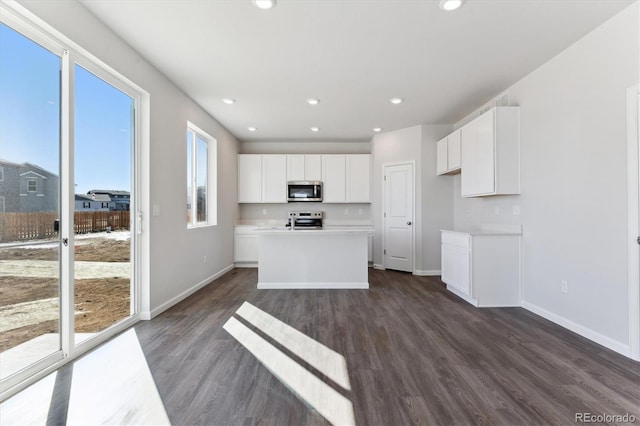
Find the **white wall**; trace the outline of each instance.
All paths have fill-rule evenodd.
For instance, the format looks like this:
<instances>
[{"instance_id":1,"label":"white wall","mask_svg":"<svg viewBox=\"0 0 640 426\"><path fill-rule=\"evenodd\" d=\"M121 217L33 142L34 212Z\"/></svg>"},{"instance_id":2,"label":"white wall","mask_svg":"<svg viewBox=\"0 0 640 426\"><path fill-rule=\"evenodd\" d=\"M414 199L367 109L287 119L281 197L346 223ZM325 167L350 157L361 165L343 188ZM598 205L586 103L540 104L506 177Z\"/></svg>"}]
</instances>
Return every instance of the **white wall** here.
<instances>
[{"instance_id":1,"label":"white wall","mask_svg":"<svg viewBox=\"0 0 640 426\"><path fill-rule=\"evenodd\" d=\"M521 174L522 192L520 196L467 199L460 198L460 177L455 177L455 228L462 228L487 223L521 223L523 227L523 297L525 306L590 338L624 353L628 344L627 222L626 89L639 83L639 12L637 2L508 89L511 104L521 107ZM521 206L521 216L512 216L512 205ZM568 294L561 293L561 280L568 280ZM493 213L496 206L500 207L500 214Z\"/></svg>"},{"instance_id":2,"label":"white wall","mask_svg":"<svg viewBox=\"0 0 640 426\"><path fill-rule=\"evenodd\" d=\"M451 227L452 208L451 179L437 179L436 174L436 142L451 131L451 126L447 125L432 126L428 125L420 125L404 129L378 134L372 140L373 168L373 179L372 188L373 194L372 215L375 229L374 240L374 264L383 265L383 249L382 245L383 225L382 207L383 189L383 165L387 163L411 161L415 161L415 191L416 195L415 206L415 263L414 270L418 273L437 273L440 269L440 244L439 229Z\"/></svg>"},{"instance_id":3,"label":"white wall","mask_svg":"<svg viewBox=\"0 0 640 426\"><path fill-rule=\"evenodd\" d=\"M150 192L147 204L160 206L161 215L153 218L147 210L144 214L150 227L150 297L148 309L154 314L167 307L181 295L233 264L233 225L238 215L236 200L236 175L238 144L236 139L135 51L128 46L81 5L75 2L54 2L25 0L20 3L52 26L149 93L151 105L150 140ZM218 140L218 175L225 177L218 180L218 226L188 230L186 226L186 159L185 136L187 119ZM207 263L203 262L203 255L207 255Z\"/></svg>"}]
</instances>

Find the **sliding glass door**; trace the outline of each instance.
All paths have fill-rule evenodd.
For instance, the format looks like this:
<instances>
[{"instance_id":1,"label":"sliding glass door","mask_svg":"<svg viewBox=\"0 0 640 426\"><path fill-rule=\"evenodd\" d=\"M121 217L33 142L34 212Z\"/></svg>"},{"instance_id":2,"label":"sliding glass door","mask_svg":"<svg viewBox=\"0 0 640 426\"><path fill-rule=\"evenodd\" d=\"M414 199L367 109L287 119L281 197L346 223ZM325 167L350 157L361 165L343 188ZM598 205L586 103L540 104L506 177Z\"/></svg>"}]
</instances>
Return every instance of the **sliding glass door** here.
<instances>
[{"instance_id":1,"label":"sliding glass door","mask_svg":"<svg viewBox=\"0 0 640 426\"><path fill-rule=\"evenodd\" d=\"M140 94L96 61L66 47L57 39L29 26L3 9L0 25L0 394L67 357L76 356L137 320L136 238L139 233L134 219L136 206L136 107Z\"/></svg>"},{"instance_id":2,"label":"sliding glass door","mask_svg":"<svg viewBox=\"0 0 640 426\"><path fill-rule=\"evenodd\" d=\"M8 27L0 24L0 254L0 379L4 380L32 365L41 363L47 358L51 361L61 358L61 319L60 314L62 237L59 231L60 209L60 155L61 52L53 52L35 43Z\"/></svg>"}]
</instances>

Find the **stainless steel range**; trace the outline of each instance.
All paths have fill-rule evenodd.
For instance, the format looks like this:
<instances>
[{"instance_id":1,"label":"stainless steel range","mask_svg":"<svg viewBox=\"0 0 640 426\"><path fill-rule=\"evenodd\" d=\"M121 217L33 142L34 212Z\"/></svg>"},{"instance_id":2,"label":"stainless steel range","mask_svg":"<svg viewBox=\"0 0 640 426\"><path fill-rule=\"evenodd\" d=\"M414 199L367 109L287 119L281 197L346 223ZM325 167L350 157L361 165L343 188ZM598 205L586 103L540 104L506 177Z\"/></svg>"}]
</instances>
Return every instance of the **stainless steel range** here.
<instances>
[{"instance_id":1,"label":"stainless steel range","mask_svg":"<svg viewBox=\"0 0 640 426\"><path fill-rule=\"evenodd\" d=\"M286 226L292 229L322 229L323 223L323 211L290 211L289 214L288 222Z\"/></svg>"}]
</instances>

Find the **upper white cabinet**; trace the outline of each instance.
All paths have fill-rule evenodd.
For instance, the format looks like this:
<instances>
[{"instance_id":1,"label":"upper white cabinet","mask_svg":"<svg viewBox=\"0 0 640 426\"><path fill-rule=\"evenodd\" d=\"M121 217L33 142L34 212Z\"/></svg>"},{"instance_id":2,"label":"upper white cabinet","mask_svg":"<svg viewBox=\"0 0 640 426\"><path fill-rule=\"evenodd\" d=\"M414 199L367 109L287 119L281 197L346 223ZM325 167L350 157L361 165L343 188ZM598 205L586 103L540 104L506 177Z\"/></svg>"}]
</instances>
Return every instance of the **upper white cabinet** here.
<instances>
[{"instance_id":1,"label":"upper white cabinet","mask_svg":"<svg viewBox=\"0 0 640 426\"><path fill-rule=\"evenodd\" d=\"M287 173L286 175L287 166L286 155L279 155L271 154L269 155L262 155L262 202L267 203L287 203Z\"/></svg>"},{"instance_id":2,"label":"upper white cabinet","mask_svg":"<svg viewBox=\"0 0 640 426\"><path fill-rule=\"evenodd\" d=\"M520 172L519 107L495 107L462 127L461 132L461 165L462 169L461 184L462 197L472 197L505 194L520 194Z\"/></svg>"},{"instance_id":3,"label":"upper white cabinet","mask_svg":"<svg viewBox=\"0 0 640 426\"><path fill-rule=\"evenodd\" d=\"M249 154L238 155L238 203L258 203L262 202L262 155Z\"/></svg>"},{"instance_id":4,"label":"upper white cabinet","mask_svg":"<svg viewBox=\"0 0 640 426\"><path fill-rule=\"evenodd\" d=\"M437 142L437 175L448 174L452 174L460 172L461 168L461 131L459 129L441 140Z\"/></svg>"},{"instance_id":5,"label":"upper white cabinet","mask_svg":"<svg viewBox=\"0 0 640 426\"><path fill-rule=\"evenodd\" d=\"M238 157L238 203L286 203L287 162L286 155L270 155L248 154L240 154Z\"/></svg>"},{"instance_id":6,"label":"upper white cabinet","mask_svg":"<svg viewBox=\"0 0 640 426\"><path fill-rule=\"evenodd\" d=\"M369 154L338 154L332 155L238 154L238 203L287 203L287 181L323 181L323 203L369 203L371 199L370 188L370 179L371 167Z\"/></svg>"},{"instance_id":7,"label":"upper white cabinet","mask_svg":"<svg viewBox=\"0 0 640 426\"><path fill-rule=\"evenodd\" d=\"M352 155L322 155L322 164L323 198L324 203L370 203L370 154L354 154Z\"/></svg>"},{"instance_id":8,"label":"upper white cabinet","mask_svg":"<svg viewBox=\"0 0 640 426\"><path fill-rule=\"evenodd\" d=\"M370 154L361 154L359 155L346 155L346 202L359 203L370 203Z\"/></svg>"},{"instance_id":9,"label":"upper white cabinet","mask_svg":"<svg viewBox=\"0 0 640 426\"><path fill-rule=\"evenodd\" d=\"M322 155L322 171L323 193L323 202L328 203L342 203L346 202L346 155Z\"/></svg>"},{"instance_id":10,"label":"upper white cabinet","mask_svg":"<svg viewBox=\"0 0 640 426\"><path fill-rule=\"evenodd\" d=\"M287 181L321 181L322 179L321 155L311 155L294 154L290 155L287 155Z\"/></svg>"}]
</instances>

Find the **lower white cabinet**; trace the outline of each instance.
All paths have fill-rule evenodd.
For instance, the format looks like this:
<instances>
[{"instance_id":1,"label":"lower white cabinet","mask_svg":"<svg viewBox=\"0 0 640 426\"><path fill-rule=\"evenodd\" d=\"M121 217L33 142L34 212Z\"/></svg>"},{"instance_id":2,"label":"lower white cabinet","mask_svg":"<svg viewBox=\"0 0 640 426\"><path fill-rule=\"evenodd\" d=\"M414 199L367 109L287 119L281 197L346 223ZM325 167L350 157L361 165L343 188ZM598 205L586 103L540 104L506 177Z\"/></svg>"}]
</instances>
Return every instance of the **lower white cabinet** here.
<instances>
[{"instance_id":1,"label":"lower white cabinet","mask_svg":"<svg viewBox=\"0 0 640 426\"><path fill-rule=\"evenodd\" d=\"M258 258L258 231L259 227L245 226L235 228L234 261L237 266L244 266L253 267L257 266Z\"/></svg>"},{"instance_id":2,"label":"lower white cabinet","mask_svg":"<svg viewBox=\"0 0 640 426\"><path fill-rule=\"evenodd\" d=\"M474 234L442 230L441 235L441 280L446 283L448 289L468 302L478 307L497 307L520 306L520 235L512 233L484 232Z\"/></svg>"}]
</instances>

